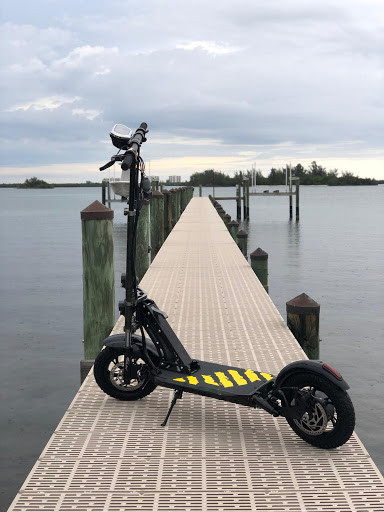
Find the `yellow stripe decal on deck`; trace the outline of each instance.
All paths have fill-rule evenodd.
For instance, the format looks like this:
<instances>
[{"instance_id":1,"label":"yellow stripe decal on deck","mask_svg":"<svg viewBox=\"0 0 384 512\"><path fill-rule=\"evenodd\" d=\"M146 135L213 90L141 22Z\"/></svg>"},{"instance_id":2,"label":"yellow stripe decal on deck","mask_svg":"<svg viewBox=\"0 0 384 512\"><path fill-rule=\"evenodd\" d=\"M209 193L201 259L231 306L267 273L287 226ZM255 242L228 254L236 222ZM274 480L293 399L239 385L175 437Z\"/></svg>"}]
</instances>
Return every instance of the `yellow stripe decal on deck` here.
<instances>
[{"instance_id":1,"label":"yellow stripe decal on deck","mask_svg":"<svg viewBox=\"0 0 384 512\"><path fill-rule=\"evenodd\" d=\"M215 373L219 379L220 383L225 387L233 387L233 384L226 375L222 372L215 372Z\"/></svg>"},{"instance_id":2,"label":"yellow stripe decal on deck","mask_svg":"<svg viewBox=\"0 0 384 512\"><path fill-rule=\"evenodd\" d=\"M240 374L238 371L229 369L228 372L232 377L236 384L240 385L247 385L248 383Z\"/></svg>"},{"instance_id":3,"label":"yellow stripe decal on deck","mask_svg":"<svg viewBox=\"0 0 384 512\"><path fill-rule=\"evenodd\" d=\"M187 376L187 377L189 384L197 385L198 383L198 379L194 376Z\"/></svg>"},{"instance_id":4,"label":"yellow stripe decal on deck","mask_svg":"<svg viewBox=\"0 0 384 512\"><path fill-rule=\"evenodd\" d=\"M273 377L273 376L267 373L261 372L260 373L261 377L262 376L268 381L274 378Z\"/></svg>"},{"instance_id":5,"label":"yellow stripe decal on deck","mask_svg":"<svg viewBox=\"0 0 384 512\"><path fill-rule=\"evenodd\" d=\"M184 378L174 378L173 380L175 381L182 382L186 382Z\"/></svg>"},{"instance_id":6,"label":"yellow stripe decal on deck","mask_svg":"<svg viewBox=\"0 0 384 512\"><path fill-rule=\"evenodd\" d=\"M202 376L204 379L205 383L218 386L219 384L216 382L215 381L211 375L202 375Z\"/></svg>"},{"instance_id":7,"label":"yellow stripe decal on deck","mask_svg":"<svg viewBox=\"0 0 384 512\"><path fill-rule=\"evenodd\" d=\"M250 382L260 381L261 380L257 374L254 371L250 370L246 370L245 373L246 377L248 378Z\"/></svg>"}]
</instances>

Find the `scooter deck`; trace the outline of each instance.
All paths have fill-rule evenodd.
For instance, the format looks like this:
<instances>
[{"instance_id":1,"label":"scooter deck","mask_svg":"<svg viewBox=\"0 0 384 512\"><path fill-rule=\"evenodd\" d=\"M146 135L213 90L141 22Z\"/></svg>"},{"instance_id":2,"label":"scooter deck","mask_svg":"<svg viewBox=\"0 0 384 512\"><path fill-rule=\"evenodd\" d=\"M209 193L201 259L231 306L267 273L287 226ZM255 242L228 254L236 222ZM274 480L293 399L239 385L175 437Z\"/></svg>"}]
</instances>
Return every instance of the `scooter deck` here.
<instances>
[{"instance_id":1,"label":"scooter deck","mask_svg":"<svg viewBox=\"0 0 384 512\"><path fill-rule=\"evenodd\" d=\"M202 361L198 361L199 369L189 375L175 371L165 369L159 374L154 377L155 383L160 386L176 389L187 392L211 397L227 401L247 404L255 392L274 378L271 374L257 371Z\"/></svg>"}]
</instances>

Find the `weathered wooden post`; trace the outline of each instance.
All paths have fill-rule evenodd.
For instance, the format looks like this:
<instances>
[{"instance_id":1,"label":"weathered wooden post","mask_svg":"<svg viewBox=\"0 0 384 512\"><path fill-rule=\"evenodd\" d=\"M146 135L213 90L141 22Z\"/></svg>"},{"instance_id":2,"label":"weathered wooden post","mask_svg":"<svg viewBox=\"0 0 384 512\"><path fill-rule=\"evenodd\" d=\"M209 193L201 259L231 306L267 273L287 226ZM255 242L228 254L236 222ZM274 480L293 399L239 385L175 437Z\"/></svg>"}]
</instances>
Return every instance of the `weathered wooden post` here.
<instances>
[{"instance_id":1,"label":"weathered wooden post","mask_svg":"<svg viewBox=\"0 0 384 512\"><path fill-rule=\"evenodd\" d=\"M177 191L176 189L172 189L170 190L171 196L171 218L172 230L173 228L177 222L178 218L177 217Z\"/></svg>"},{"instance_id":2,"label":"weathered wooden post","mask_svg":"<svg viewBox=\"0 0 384 512\"><path fill-rule=\"evenodd\" d=\"M111 208L111 188L110 183L111 182L107 181L107 203L109 208Z\"/></svg>"},{"instance_id":3,"label":"weathered wooden post","mask_svg":"<svg viewBox=\"0 0 384 512\"><path fill-rule=\"evenodd\" d=\"M181 214L183 213L185 209L187 204L186 195L187 190L186 187L182 186L180 190L180 208Z\"/></svg>"},{"instance_id":4,"label":"weathered wooden post","mask_svg":"<svg viewBox=\"0 0 384 512\"><path fill-rule=\"evenodd\" d=\"M155 191L152 193L151 210L150 208L151 224L151 262L154 259L161 247L164 242L164 195L159 191Z\"/></svg>"},{"instance_id":5,"label":"weathered wooden post","mask_svg":"<svg viewBox=\"0 0 384 512\"><path fill-rule=\"evenodd\" d=\"M298 177L296 180L296 221L299 221L300 215L299 196L300 184L300 180Z\"/></svg>"},{"instance_id":6,"label":"weathered wooden post","mask_svg":"<svg viewBox=\"0 0 384 512\"><path fill-rule=\"evenodd\" d=\"M223 220L226 226L228 227L228 223L229 224L231 220L231 216L229 214L225 214L223 217Z\"/></svg>"},{"instance_id":7,"label":"weathered wooden post","mask_svg":"<svg viewBox=\"0 0 384 512\"><path fill-rule=\"evenodd\" d=\"M267 293L269 293L268 280L268 253L259 248L250 254L251 266L254 271L260 282L264 287Z\"/></svg>"},{"instance_id":8,"label":"weathered wooden post","mask_svg":"<svg viewBox=\"0 0 384 512\"><path fill-rule=\"evenodd\" d=\"M243 181L243 216L244 220L248 220L249 219L248 208L248 204L247 200L249 197L247 192L249 180L246 177Z\"/></svg>"},{"instance_id":9,"label":"weathered wooden post","mask_svg":"<svg viewBox=\"0 0 384 512\"><path fill-rule=\"evenodd\" d=\"M249 207L250 201L249 203L250 197L250 181L248 178L246 181L246 220L249 220L250 216L250 205Z\"/></svg>"},{"instance_id":10,"label":"weathered wooden post","mask_svg":"<svg viewBox=\"0 0 384 512\"><path fill-rule=\"evenodd\" d=\"M179 187L176 189L177 195L176 194L177 200L177 222L180 218L181 214L181 188Z\"/></svg>"},{"instance_id":11,"label":"weathered wooden post","mask_svg":"<svg viewBox=\"0 0 384 512\"><path fill-rule=\"evenodd\" d=\"M236 241L236 237L239 227L239 223L234 220L230 221L232 222L229 222L228 226L227 226L230 233L233 239Z\"/></svg>"},{"instance_id":12,"label":"weathered wooden post","mask_svg":"<svg viewBox=\"0 0 384 512\"><path fill-rule=\"evenodd\" d=\"M136 257L136 273L140 282L146 272L149 266L149 256L148 258L149 250L149 205L143 205L141 209L137 227Z\"/></svg>"},{"instance_id":13,"label":"weathered wooden post","mask_svg":"<svg viewBox=\"0 0 384 512\"><path fill-rule=\"evenodd\" d=\"M151 180L152 190L154 191L158 191L159 189L159 180L155 179L153 179Z\"/></svg>"},{"instance_id":14,"label":"weathered wooden post","mask_svg":"<svg viewBox=\"0 0 384 512\"><path fill-rule=\"evenodd\" d=\"M193 198L194 194L194 187L192 186L187 187L189 188L189 201Z\"/></svg>"},{"instance_id":15,"label":"weathered wooden post","mask_svg":"<svg viewBox=\"0 0 384 512\"><path fill-rule=\"evenodd\" d=\"M241 185L240 183L236 185L236 194L237 212L237 220L241 220Z\"/></svg>"},{"instance_id":16,"label":"weathered wooden post","mask_svg":"<svg viewBox=\"0 0 384 512\"><path fill-rule=\"evenodd\" d=\"M294 298L286 303L287 319L287 325L306 354L309 359L319 359L319 325L320 305L303 292L302 294Z\"/></svg>"},{"instance_id":17,"label":"weathered wooden post","mask_svg":"<svg viewBox=\"0 0 384 512\"><path fill-rule=\"evenodd\" d=\"M202 186L203 185L199 184L199 197L202 197Z\"/></svg>"},{"instance_id":18,"label":"weathered wooden post","mask_svg":"<svg viewBox=\"0 0 384 512\"><path fill-rule=\"evenodd\" d=\"M247 260L247 245L248 233L242 230L241 230L237 232L236 239L237 244L245 257Z\"/></svg>"},{"instance_id":19,"label":"weathered wooden post","mask_svg":"<svg viewBox=\"0 0 384 512\"><path fill-rule=\"evenodd\" d=\"M289 185L289 218L292 219L293 217L293 211L292 202L293 204L292 197L292 182L290 178Z\"/></svg>"},{"instance_id":20,"label":"weathered wooden post","mask_svg":"<svg viewBox=\"0 0 384 512\"><path fill-rule=\"evenodd\" d=\"M171 195L170 191L164 188L163 190L164 202L164 240L167 238L172 229L172 218L171 199Z\"/></svg>"},{"instance_id":21,"label":"weathered wooden post","mask_svg":"<svg viewBox=\"0 0 384 512\"><path fill-rule=\"evenodd\" d=\"M105 205L106 203L106 181L104 178L102 181L102 204Z\"/></svg>"},{"instance_id":22,"label":"weathered wooden post","mask_svg":"<svg viewBox=\"0 0 384 512\"><path fill-rule=\"evenodd\" d=\"M80 361L81 382L85 378L102 346L102 342L110 333L115 323L114 298L114 274L113 251L113 223L114 211L96 201L81 211L82 237L83 285L83 312L84 334L84 360Z\"/></svg>"}]
</instances>

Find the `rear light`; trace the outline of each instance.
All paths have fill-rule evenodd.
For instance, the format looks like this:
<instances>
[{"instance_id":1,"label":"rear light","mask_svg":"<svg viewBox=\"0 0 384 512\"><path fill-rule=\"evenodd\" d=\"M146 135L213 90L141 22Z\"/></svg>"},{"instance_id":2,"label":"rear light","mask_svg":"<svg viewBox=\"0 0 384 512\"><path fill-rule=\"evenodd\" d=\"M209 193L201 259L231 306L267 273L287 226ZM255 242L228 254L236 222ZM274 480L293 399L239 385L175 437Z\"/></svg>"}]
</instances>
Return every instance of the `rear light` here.
<instances>
[{"instance_id":1,"label":"rear light","mask_svg":"<svg viewBox=\"0 0 384 512\"><path fill-rule=\"evenodd\" d=\"M343 380L342 375L332 367L329 365L325 363L322 366L324 369L330 373L339 380Z\"/></svg>"}]
</instances>

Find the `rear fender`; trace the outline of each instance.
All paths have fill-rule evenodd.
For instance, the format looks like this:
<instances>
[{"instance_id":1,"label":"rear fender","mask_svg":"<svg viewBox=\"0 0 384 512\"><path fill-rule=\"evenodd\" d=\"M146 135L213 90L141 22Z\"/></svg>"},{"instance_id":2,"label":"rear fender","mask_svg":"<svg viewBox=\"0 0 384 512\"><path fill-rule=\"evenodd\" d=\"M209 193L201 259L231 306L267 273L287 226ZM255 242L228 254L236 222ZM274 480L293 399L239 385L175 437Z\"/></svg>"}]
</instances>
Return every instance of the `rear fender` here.
<instances>
[{"instance_id":1,"label":"rear fender","mask_svg":"<svg viewBox=\"0 0 384 512\"><path fill-rule=\"evenodd\" d=\"M284 386L284 384L287 378L294 374L309 373L320 375L328 380L345 392L350 387L338 372L334 373L332 371L333 369L321 361L304 360L300 360L289 364L282 369L277 376L274 385L274 390L277 390Z\"/></svg>"},{"instance_id":2,"label":"rear fender","mask_svg":"<svg viewBox=\"0 0 384 512\"><path fill-rule=\"evenodd\" d=\"M125 333L121 333L119 334L115 334L110 336L103 341L103 345L106 347L123 349L127 349L125 342ZM132 344L133 354L137 357L143 357L142 339L143 338L139 335L132 334ZM154 344L150 339L146 338L146 345L147 351L152 360L152 361L156 361L160 358L157 350Z\"/></svg>"}]
</instances>

